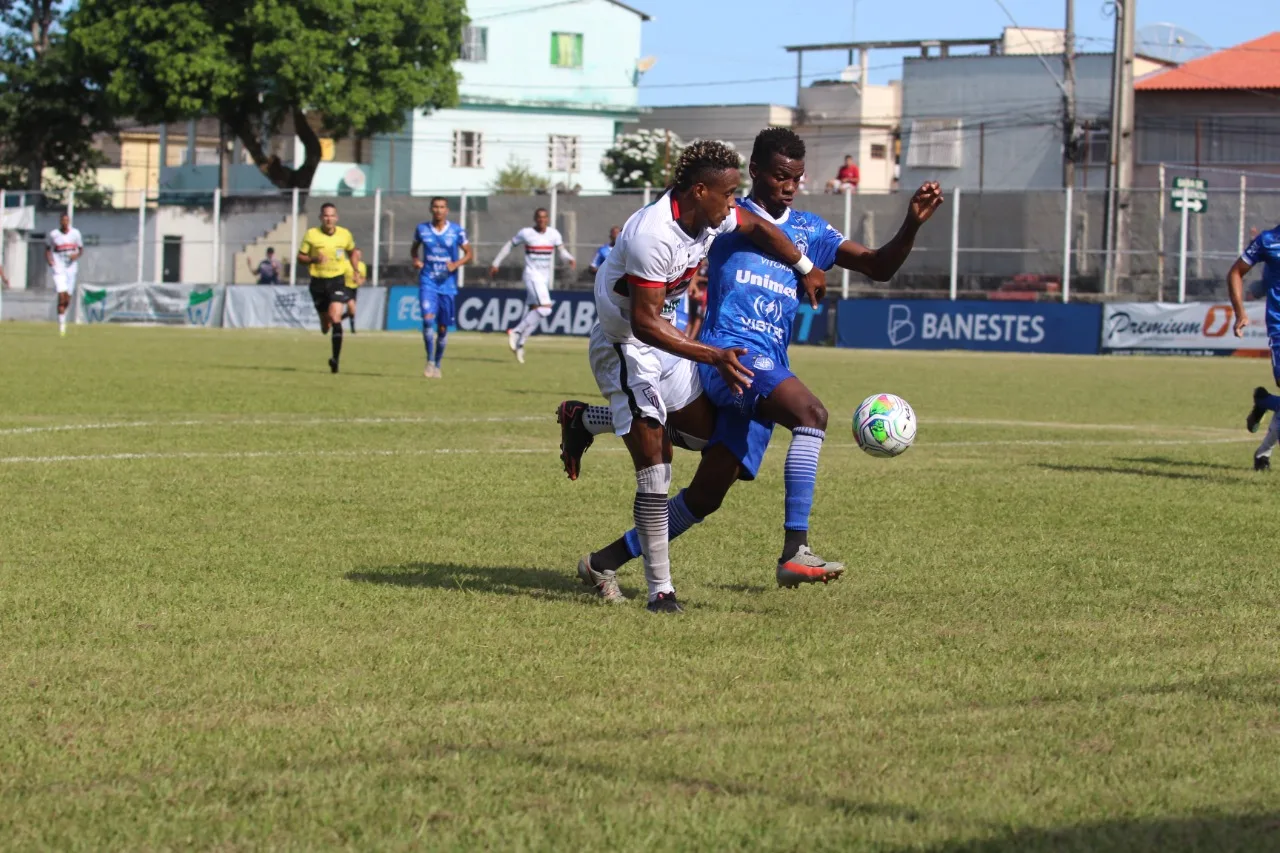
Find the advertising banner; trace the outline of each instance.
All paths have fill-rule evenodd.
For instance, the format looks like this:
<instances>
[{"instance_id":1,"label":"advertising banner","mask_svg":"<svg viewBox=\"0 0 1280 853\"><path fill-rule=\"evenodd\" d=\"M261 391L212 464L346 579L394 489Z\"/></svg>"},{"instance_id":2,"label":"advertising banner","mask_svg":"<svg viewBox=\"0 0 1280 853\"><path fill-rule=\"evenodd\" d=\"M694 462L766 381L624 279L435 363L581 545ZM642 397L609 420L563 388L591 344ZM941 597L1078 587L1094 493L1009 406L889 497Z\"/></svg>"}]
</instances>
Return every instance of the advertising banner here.
<instances>
[{"instance_id":1,"label":"advertising banner","mask_svg":"<svg viewBox=\"0 0 1280 853\"><path fill-rule=\"evenodd\" d=\"M282 285L275 286L253 285L238 285L226 288L226 307L223 325L230 328L253 327L269 327L292 328L320 331L319 318L307 287ZM365 286L357 289L357 329L376 331L382 329L386 309L388 289Z\"/></svg>"},{"instance_id":2,"label":"advertising banner","mask_svg":"<svg viewBox=\"0 0 1280 853\"><path fill-rule=\"evenodd\" d=\"M82 285L79 295L79 320L88 323L130 322L175 325L218 326L221 322L225 287L219 286L145 283L141 284L102 286Z\"/></svg>"},{"instance_id":3,"label":"advertising banner","mask_svg":"<svg viewBox=\"0 0 1280 853\"><path fill-rule=\"evenodd\" d=\"M480 289L464 288L455 297L456 330L494 332L505 330L518 323L527 310L524 291L512 289ZM541 334L586 336L596 320L594 294L590 291L551 291L553 307L550 317L541 318L540 329ZM389 289L386 324L388 330L421 330L421 312L417 286L396 286Z\"/></svg>"},{"instance_id":4,"label":"advertising banner","mask_svg":"<svg viewBox=\"0 0 1280 853\"><path fill-rule=\"evenodd\" d=\"M1245 302L1249 323L1240 339L1233 334L1234 312L1228 303L1113 303L1105 306L1103 318L1102 350L1111 353L1153 353L1202 355L1269 354L1265 315L1265 301Z\"/></svg>"},{"instance_id":5,"label":"advertising banner","mask_svg":"<svg viewBox=\"0 0 1280 853\"><path fill-rule=\"evenodd\" d=\"M1023 303L929 300L844 300L839 303L837 318L839 346L878 349L961 349L991 351L1098 354L1102 311L1099 305L1046 303Z\"/></svg>"},{"instance_id":6,"label":"advertising banner","mask_svg":"<svg viewBox=\"0 0 1280 853\"><path fill-rule=\"evenodd\" d=\"M791 343L806 345L824 345L830 341L830 318L835 313L837 302L830 300L822 303L815 309L807 303L802 295L800 304L794 320L791 339Z\"/></svg>"}]
</instances>

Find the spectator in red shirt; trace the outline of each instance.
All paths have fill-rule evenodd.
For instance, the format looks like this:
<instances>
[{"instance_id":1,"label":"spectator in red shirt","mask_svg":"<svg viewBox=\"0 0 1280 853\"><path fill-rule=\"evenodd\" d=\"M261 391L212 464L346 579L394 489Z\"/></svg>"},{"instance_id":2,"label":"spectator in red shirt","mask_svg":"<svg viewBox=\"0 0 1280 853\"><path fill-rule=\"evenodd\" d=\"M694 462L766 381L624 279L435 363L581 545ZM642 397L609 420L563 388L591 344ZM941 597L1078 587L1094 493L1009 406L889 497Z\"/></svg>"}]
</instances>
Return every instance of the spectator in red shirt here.
<instances>
[{"instance_id":1,"label":"spectator in red shirt","mask_svg":"<svg viewBox=\"0 0 1280 853\"><path fill-rule=\"evenodd\" d=\"M844 164L838 171L836 178L829 181L827 187L829 192L838 193L844 191L846 187L856 191L860 177L860 172L851 155L845 155Z\"/></svg>"}]
</instances>

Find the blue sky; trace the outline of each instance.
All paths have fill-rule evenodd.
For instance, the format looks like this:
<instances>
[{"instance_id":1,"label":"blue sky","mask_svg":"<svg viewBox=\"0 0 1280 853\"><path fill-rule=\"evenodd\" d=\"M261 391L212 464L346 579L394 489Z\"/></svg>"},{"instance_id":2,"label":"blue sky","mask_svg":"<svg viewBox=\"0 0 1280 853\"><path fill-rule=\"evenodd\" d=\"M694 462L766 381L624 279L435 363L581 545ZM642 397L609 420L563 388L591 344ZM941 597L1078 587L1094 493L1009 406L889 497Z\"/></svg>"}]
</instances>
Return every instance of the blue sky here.
<instances>
[{"instance_id":1,"label":"blue sky","mask_svg":"<svg viewBox=\"0 0 1280 853\"><path fill-rule=\"evenodd\" d=\"M628 0L655 18L643 26L643 53L659 59L640 84L642 105L744 103L794 104L795 55L784 52L783 45L859 40L997 37L1010 20L995 0L862 0L854 7L853 0L805 0L783 3L754 0L703 3L698 0ZM1228 0L1214 3L1201 0L1139 0L1138 26L1162 22L1178 23L1216 47L1235 45L1280 27L1274 0ZM1110 52L1114 24L1104 0L1076 0L1076 27L1082 51ZM1060 0L1003 0L1018 25L1030 27L1062 27L1064 3ZM870 56L872 83L900 77L900 53L874 52ZM805 69L827 78L835 77L845 62L843 53L808 54ZM721 85L689 85L712 80ZM748 79L759 82L725 82Z\"/></svg>"}]
</instances>

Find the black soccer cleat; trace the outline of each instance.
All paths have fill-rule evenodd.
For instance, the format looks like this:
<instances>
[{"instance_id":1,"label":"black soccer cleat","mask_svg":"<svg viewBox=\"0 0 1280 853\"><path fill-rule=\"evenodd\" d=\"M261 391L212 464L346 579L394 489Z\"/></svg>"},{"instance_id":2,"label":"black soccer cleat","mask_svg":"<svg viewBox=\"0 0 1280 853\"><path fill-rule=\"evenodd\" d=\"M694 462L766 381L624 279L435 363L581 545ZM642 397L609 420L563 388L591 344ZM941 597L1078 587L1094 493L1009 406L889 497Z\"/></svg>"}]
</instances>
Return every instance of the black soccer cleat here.
<instances>
[{"instance_id":1,"label":"black soccer cleat","mask_svg":"<svg viewBox=\"0 0 1280 853\"><path fill-rule=\"evenodd\" d=\"M1271 396L1266 388L1260 386L1255 389L1253 394L1254 404L1246 419L1246 425L1249 432L1253 433L1257 431L1261 421L1268 409L1262 404Z\"/></svg>"},{"instance_id":2,"label":"black soccer cleat","mask_svg":"<svg viewBox=\"0 0 1280 853\"><path fill-rule=\"evenodd\" d=\"M1270 468L1270 458L1268 454L1263 456L1254 456L1254 472L1269 472Z\"/></svg>"},{"instance_id":3,"label":"black soccer cleat","mask_svg":"<svg viewBox=\"0 0 1280 853\"><path fill-rule=\"evenodd\" d=\"M339 364L338 360L334 358L329 358L328 363L332 374L337 374L339 371Z\"/></svg>"},{"instance_id":4,"label":"black soccer cleat","mask_svg":"<svg viewBox=\"0 0 1280 853\"><path fill-rule=\"evenodd\" d=\"M587 404L583 402L570 400L562 402L557 408L556 417L561 429L560 456L564 470L570 480L576 480L580 472L581 458L593 443L594 438L583 423L583 417Z\"/></svg>"},{"instance_id":5,"label":"black soccer cleat","mask_svg":"<svg viewBox=\"0 0 1280 853\"><path fill-rule=\"evenodd\" d=\"M679 603L674 592L662 592L657 595L655 599L649 602L646 606L649 612L660 613L678 614L685 612Z\"/></svg>"}]
</instances>

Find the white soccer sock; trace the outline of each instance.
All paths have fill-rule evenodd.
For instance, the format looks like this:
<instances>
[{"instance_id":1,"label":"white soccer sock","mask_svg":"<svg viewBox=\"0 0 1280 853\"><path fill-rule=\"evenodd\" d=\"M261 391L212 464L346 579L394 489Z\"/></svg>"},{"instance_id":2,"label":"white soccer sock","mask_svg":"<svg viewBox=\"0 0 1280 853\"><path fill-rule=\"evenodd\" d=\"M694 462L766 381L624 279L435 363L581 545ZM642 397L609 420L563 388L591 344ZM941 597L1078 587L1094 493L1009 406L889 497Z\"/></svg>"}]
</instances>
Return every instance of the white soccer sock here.
<instances>
[{"instance_id":1,"label":"white soccer sock","mask_svg":"<svg viewBox=\"0 0 1280 853\"><path fill-rule=\"evenodd\" d=\"M1269 457L1271 456L1275 446L1280 439L1280 415L1273 413L1267 430L1260 445L1258 447L1254 454L1255 458L1263 456Z\"/></svg>"},{"instance_id":2,"label":"white soccer sock","mask_svg":"<svg viewBox=\"0 0 1280 853\"><path fill-rule=\"evenodd\" d=\"M583 412L583 423L589 433L593 436L613 432L614 428L611 408L604 406L588 405Z\"/></svg>"},{"instance_id":3,"label":"white soccer sock","mask_svg":"<svg viewBox=\"0 0 1280 853\"><path fill-rule=\"evenodd\" d=\"M531 307L522 320L516 327L516 339L518 347L522 347L527 339L537 330L540 316L538 307Z\"/></svg>"},{"instance_id":4,"label":"white soccer sock","mask_svg":"<svg viewBox=\"0 0 1280 853\"><path fill-rule=\"evenodd\" d=\"M66 313L58 314L58 319L60 331L65 331L66 325Z\"/></svg>"},{"instance_id":5,"label":"white soccer sock","mask_svg":"<svg viewBox=\"0 0 1280 853\"><path fill-rule=\"evenodd\" d=\"M649 594L649 601L653 601L660 592L674 593L674 587L671 581L669 555L669 520L668 493L670 488L672 468L670 464L659 464L636 472L637 490L633 507L633 515L636 531L640 540L645 573Z\"/></svg>"}]
</instances>

